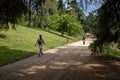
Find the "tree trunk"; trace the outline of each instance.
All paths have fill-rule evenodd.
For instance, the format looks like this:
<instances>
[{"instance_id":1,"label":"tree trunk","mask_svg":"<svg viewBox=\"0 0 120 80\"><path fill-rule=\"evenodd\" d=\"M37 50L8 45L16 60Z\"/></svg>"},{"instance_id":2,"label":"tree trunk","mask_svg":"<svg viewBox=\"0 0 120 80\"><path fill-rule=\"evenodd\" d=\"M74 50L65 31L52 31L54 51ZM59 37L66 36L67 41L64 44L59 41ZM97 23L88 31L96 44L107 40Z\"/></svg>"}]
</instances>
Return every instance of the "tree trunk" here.
<instances>
[{"instance_id":1,"label":"tree trunk","mask_svg":"<svg viewBox=\"0 0 120 80\"><path fill-rule=\"evenodd\" d=\"M31 0L29 0L29 12L28 17L29 15L28 23L28 27L32 26L31 25Z\"/></svg>"},{"instance_id":2,"label":"tree trunk","mask_svg":"<svg viewBox=\"0 0 120 80\"><path fill-rule=\"evenodd\" d=\"M60 32L62 33L62 36L64 36L64 31Z\"/></svg>"},{"instance_id":3,"label":"tree trunk","mask_svg":"<svg viewBox=\"0 0 120 80\"><path fill-rule=\"evenodd\" d=\"M117 3L117 1L114 5L115 15L116 13L116 18L119 24L120 24L119 22L120 22L119 16L116 5Z\"/></svg>"}]
</instances>

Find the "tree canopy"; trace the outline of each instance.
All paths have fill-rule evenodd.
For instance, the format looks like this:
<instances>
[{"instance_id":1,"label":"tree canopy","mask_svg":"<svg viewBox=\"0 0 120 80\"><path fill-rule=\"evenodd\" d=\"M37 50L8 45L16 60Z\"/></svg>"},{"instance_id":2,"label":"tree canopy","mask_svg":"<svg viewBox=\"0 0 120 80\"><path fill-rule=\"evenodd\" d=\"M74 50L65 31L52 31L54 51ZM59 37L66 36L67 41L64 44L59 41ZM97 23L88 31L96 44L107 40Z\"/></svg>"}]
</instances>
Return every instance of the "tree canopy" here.
<instances>
[{"instance_id":1,"label":"tree canopy","mask_svg":"<svg viewBox=\"0 0 120 80\"><path fill-rule=\"evenodd\" d=\"M97 40L92 44L93 52L96 53L98 49L100 53L102 53L104 45L108 45L112 44L116 45L116 47L120 48L120 0L104 0L104 2L100 9L98 11L98 17L99 17L97 29L97 33L95 34L97 38Z\"/></svg>"},{"instance_id":2,"label":"tree canopy","mask_svg":"<svg viewBox=\"0 0 120 80\"><path fill-rule=\"evenodd\" d=\"M18 18L21 16L23 15L21 14L25 14L27 10L27 7L24 0L0 0L0 29L8 29L9 27L8 23L10 22L11 23L15 24L16 23ZM14 29L14 26L13 27Z\"/></svg>"},{"instance_id":3,"label":"tree canopy","mask_svg":"<svg viewBox=\"0 0 120 80\"><path fill-rule=\"evenodd\" d=\"M62 37L64 34L65 33L67 33L69 29L69 35L74 35L78 34L81 35L82 30L81 32L82 28L82 25L74 18L76 17L66 14L62 14L64 15L60 15L60 18L58 15L54 16L51 16L52 21L51 26L51 28L60 32L61 32Z\"/></svg>"}]
</instances>

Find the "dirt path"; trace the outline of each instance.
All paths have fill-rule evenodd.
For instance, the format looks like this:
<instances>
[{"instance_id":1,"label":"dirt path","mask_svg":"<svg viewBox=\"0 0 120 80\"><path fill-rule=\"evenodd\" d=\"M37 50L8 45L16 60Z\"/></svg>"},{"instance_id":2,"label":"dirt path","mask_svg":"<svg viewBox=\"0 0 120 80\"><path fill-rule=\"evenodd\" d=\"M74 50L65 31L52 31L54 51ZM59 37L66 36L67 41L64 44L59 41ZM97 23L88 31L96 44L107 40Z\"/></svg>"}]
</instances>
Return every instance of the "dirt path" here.
<instances>
[{"instance_id":1,"label":"dirt path","mask_svg":"<svg viewBox=\"0 0 120 80\"><path fill-rule=\"evenodd\" d=\"M0 67L0 80L120 80L120 61L109 57L91 56L90 55L91 53L88 47L89 45L92 41L89 39L88 38L85 45L82 44L82 41L77 42L72 44L70 44L55 48L56 49L51 49L45 52L44 56L43 56L39 58L38 55L35 55L16 62L11 64Z\"/></svg>"}]
</instances>

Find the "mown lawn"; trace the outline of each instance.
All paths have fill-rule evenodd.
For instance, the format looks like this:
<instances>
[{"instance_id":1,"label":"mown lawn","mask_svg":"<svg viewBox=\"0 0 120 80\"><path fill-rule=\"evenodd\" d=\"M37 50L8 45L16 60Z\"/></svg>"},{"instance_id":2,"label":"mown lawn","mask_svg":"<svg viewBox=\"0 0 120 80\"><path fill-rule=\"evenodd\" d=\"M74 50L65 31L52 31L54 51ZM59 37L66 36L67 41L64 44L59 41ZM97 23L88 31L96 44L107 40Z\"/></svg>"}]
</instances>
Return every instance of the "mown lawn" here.
<instances>
[{"instance_id":1,"label":"mown lawn","mask_svg":"<svg viewBox=\"0 0 120 80\"><path fill-rule=\"evenodd\" d=\"M39 34L42 34L46 44L46 46L44 46L44 51L49 49L52 48L62 45L66 44L66 37L64 37L60 36L60 33L54 31L50 32L44 30L38 29L35 28L35 29L22 26L18 25L17 29L15 30L10 29L7 31L0 31L0 66L11 63L12 62L19 60L32 55L35 54L37 54L38 50L38 48L34 46L37 38L38 38ZM70 37L69 41L70 43L73 42L80 40L79 39L75 37Z\"/></svg>"}]
</instances>

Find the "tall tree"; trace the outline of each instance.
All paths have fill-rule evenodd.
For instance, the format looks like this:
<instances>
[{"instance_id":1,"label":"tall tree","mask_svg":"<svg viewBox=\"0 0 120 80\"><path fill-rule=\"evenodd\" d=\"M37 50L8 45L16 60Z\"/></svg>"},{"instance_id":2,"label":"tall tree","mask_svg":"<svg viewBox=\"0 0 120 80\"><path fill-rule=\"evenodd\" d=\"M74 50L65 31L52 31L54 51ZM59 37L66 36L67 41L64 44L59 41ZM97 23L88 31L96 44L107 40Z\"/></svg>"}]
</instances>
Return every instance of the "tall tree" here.
<instances>
[{"instance_id":1,"label":"tall tree","mask_svg":"<svg viewBox=\"0 0 120 80\"><path fill-rule=\"evenodd\" d=\"M31 5L32 1L30 0L29 1L29 10L28 17L29 15L28 22L28 27L32 26L31 25Z\"/></svg>"},{"instance_id":2,"label":"tall tree","mask_svg":"<svg viewBox=\"0 0 120 80\"><path fill-rule=\"evenodd\" d=\"M27 7L24 0L1 0L0 3L0 29L8 29L9 27L8 22L9 24L9 22L13 24L17 23L17 19L21 16L23 15L21 14L25 14L27 11ZM15 28L15 26L12 27Z\"/></svg>"},{"instance_id":3,"label":"tall tree","mask_svg":"<svg viewBox=\"0 0 120 80\"><path fill-rule=\"evenodd\" d=\"M91 12L91 13L88 14L90 15L86 16L84 27L85 29L85 33L87 31L88 32L95 33L96 32L96 28L98 20L97 14L96 16L95 14Z\"/></svg>"},{"instance_id":4,"label":"tall tree","mask_svg":"<svg viewBox=\"0 0 120 80\"><path fill-rule=\"evenodd\" d=\"M97 26L98 30L98 31L96 35L97 39L94 43L93 48L94 52L97 52L97 49L95 48L100 48L98 49L102 52L104 44L108 44L107 45L112 43L117 44L118 48L120 45L120 0L104 0L104 2L100 9L99 8L98 14L99 18L98 27Z\"/></svg>"}]
</instances>

